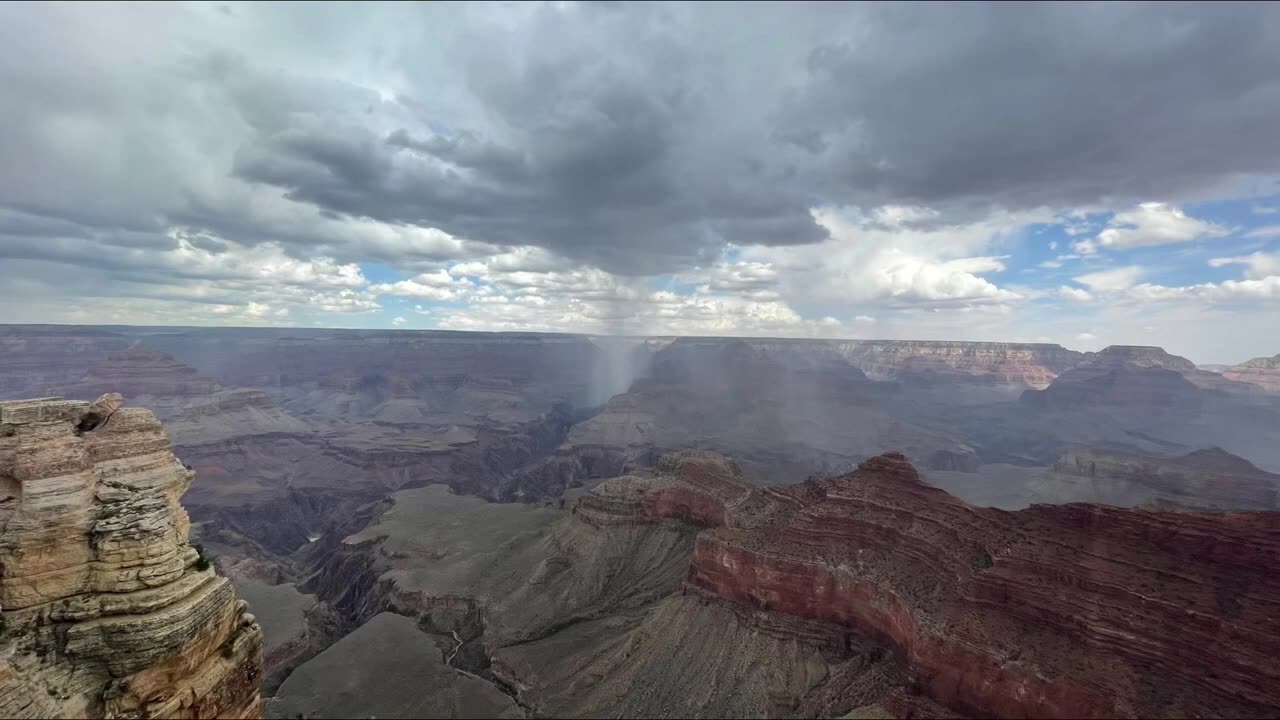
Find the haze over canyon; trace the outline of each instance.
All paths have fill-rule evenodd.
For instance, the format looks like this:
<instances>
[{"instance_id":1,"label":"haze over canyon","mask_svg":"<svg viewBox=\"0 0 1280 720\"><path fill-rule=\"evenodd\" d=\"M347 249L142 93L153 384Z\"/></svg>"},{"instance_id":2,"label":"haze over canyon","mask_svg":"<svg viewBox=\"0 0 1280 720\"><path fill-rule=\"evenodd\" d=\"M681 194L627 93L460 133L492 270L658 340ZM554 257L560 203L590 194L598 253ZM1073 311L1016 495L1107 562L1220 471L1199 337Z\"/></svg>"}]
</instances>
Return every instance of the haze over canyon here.
<instances>
[{"instance_id":1,"label":"haze over canyon","mask_svg":"<svg viewBox=\"0 0 1280 720\"><path fill-rule=\"evenodd\" d=\"M1050 344L709 338L227 328L0 326L0 438L6 659L0 689L5 714L318 717L751 716L1270 717L1279 708L1280 516L1280 363L1263 358L1213 372L1155 347L1116 346L1085 353ZM139 659L112 632L127 632L147 649ZM149 685L157 672L174 684Z\"/></svg>"}]
</instances>

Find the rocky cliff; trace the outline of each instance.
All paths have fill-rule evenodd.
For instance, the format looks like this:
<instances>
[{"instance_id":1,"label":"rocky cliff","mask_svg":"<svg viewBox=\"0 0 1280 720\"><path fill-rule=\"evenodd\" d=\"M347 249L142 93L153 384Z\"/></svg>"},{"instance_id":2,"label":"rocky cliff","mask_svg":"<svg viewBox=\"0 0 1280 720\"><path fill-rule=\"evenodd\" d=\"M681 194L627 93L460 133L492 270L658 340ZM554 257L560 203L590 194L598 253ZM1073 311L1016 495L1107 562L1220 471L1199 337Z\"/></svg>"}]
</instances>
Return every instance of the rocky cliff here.
<instances>
[{"instance_id":1,"label":"rocky cliff","mask_svg":"<svg viewBox=\"0 0 1280 720\"><path fill-rule=\"evenodd\" d=\"M1270 393L1280 393L1280 353L1272 357L1266 357L1256 358L1227 369L1223 374L1225 379L1246 383L1260 387Z\"/></svg>"},{"instance_id":2,"label":"rocky cliff","mask_svg":"<svg viewBox=\"0 0 1280 720\"><path fill-rule=\"evenodd\" d=\"M387 610L411 617L445 647L449 664L494 683L534 716L683 717L762 716L1032 717L1272 717L1280 706L1280 573L1280 516L1270 513L1129 510L1088 504L1036 506L1016 512L974 507L922 482L904 456L892 452L869 459L852 473L785 486L752 487L736 466L711 452L687 451L665 455L650 468L577 492L570 506L486 503L431 487L400 491L375 523L349 538L312 579L309 588L360 624ZM312 691L285 681L280 708L321 710L341 704L341 693ZM1187 466L1248 474L1241 464L1210 450L1185 460ZM309 683L339 682L341 672L304 666ZM456 675L435 690L453 693ZM477 526L504 530L476 534Z\"/></svg>"},{"instance_id":3,"label":"rocky cliff","mask_svg":"<svg viewBox=\"0 0 1280 720\"><path fill-rule=\"evenodd\" d=\"M0 634L0 717L259 717L262 634L246 605L188 541L190 522L179 501L194 476L170 451L168 437L150 410L122 407L120 395L105 395L94 403L53 398L0 403L0 600L4 622Z\"/></svg>"},{"instance_id":4,"label":"rocky cliff","mask_svg":"<svg viewBox=\"0 0 1280 720\"><path fill-rule=\"evenodd\" d=\"M1082 360L1082 354L1054 344L927 341L851 341L836 343L838 352L874 380L915 380L946 379L1037 388L1044 388L1058 375Z\"/></svg>"},{"instance_id":5,"label":"rocky cliff","mask_svg":"<svg viewBox=\"0 0 1280 720\"><path fill-rule=\"evenodd\" d=\"M886 454L864 462L853 474L771 490L759 509L729 517L727 526L699 535L688 584L717 598L755 608L856 628L887 640L905 660L922 694L958 712L987 717L1271 717L1280 707L1280 517L1270 513L1161 513L1089 505L1037 506L1015 512L976 508L924 484L900 454Z\"/></svg>"}]
</instances>

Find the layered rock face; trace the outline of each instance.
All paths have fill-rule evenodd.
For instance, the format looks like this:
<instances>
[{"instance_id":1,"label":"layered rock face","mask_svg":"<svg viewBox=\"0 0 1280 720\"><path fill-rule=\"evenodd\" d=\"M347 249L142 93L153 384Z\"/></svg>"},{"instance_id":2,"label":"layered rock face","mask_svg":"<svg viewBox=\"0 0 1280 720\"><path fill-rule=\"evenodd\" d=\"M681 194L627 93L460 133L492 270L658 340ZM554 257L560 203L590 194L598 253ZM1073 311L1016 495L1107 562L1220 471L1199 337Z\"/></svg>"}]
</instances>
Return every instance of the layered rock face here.
<instances>
[{"instance_id":1,"label":"layered rock face","mask_svg":"<svg viewBox=\"0 0 1280 720\"><path fill-rule=\"evenodd\" d=\"M1010 385L1042 389L1061 373L1080 361L1084 355L1055 344L958 342L936 341L861 341L837 343L838 352L873 380L913 380L944 379Z\"/></svg>"},{"instance_id":2,"label":"layered rock face","mask_svg":"<svg viewBox=\"0 0 1280 720\"><path fill-rule=\"evenodd\" d=\"M1111 478L1136 483L1157 491L1165 498L1181 504L1209 508L1256 510L1276 510L1280 486L1280 475L1263 471L1244 459L1217 448L1196 451L1179 457L1163 458L1139 456L1090 448L1070 448L1060 455L1053 469L1059 473L1092 478Z\"/></svg>"},{"instance_id":3,"label":"layered rock face","mask_svg":"<svg viewBox=\"0 0 1280 720\"><path fill-rule=\"evenodd\" d=\"M1259 387L1270 393L1280 393L1280 353L1272 357L1255 358L1230 368L1223 372L1223 377L1227 379L1248 384Z\"/></svg>"},{"instance_id":4,"label":"layered rock face","mask_svg":"<svg viewBox=\"0 0 1280 720\"><path fill-rule=\"evenodd\" d=\"M924 483L900 453L875 456L850 474L784 486L752 487L736 466L713 452L688 451L662 456L651 469L601 482L566 509L486 503L432 487L401 491L374 524L345 540L307 587L362 622L388 611L409 616L442 643L450 663L505 689L527 713L542 716L788 716L1007 717L1271 717L1280 706L1280 578L1280 516L1264 513L1125 510L1095 505L1035 506L1015 513L974 507ZM1239 463L1212 450L1183 460L1188 466L1245 472ZM285 682L282 708L301 707L309 694ZM505 532L475 535L474 527L503 527ZM304 665L308 678L328 676Z\"/></svg>"},{"instance_id":5,"label":"layered rock face","mask_svg":"<svg viewBox=\"0 0 1280 720\"><path fill-rule=\"evenodd\" d=\"M1077 368L1121 369L1127 366L1168 370L1179 374L1190 383L1200 388L1225 392L1246 393L1255 392L1259 389L1252 384L1238 382L1221 374L1199 368L1189 359L1170 354L1162 348L1153 346L1139 346L1113 345L1095 353L1085 353Z\"/></svg>"},{"instance_id":6,"label":"layered rock face","mask_svg":"<svg viewBox=\"0 0 1280 720\"><path fill-rule=\"evenodd\" d=\"M218 576L188 542L189 520L179 501L193 475L170 451L168 439L151 411L121 407L120 395L106 395L94 403L53 398L0 403L0 594L4 622L0 635L0 715L11 717L260 717L261 631L226 579Z\"/></svg>"},{"instance_id":7,"label":"layered rock face","mask_svg":"<svg viewBox=\"0 0 1280 720\"><path fill-rule=\"evenodd\" d=\"M901 455L887 454L867 461L850 475L771 490L759 510L731 515L727 526L698 536L689 585L735 603L870 631L895 645L926 696L961 713L1008 717L1272 717L1280 706L1280 572L1280 517L1269 513L1161 513L1087 505L1037 506L1016 513L973 507L923 483Z\"/></svg>"}]
</instances>

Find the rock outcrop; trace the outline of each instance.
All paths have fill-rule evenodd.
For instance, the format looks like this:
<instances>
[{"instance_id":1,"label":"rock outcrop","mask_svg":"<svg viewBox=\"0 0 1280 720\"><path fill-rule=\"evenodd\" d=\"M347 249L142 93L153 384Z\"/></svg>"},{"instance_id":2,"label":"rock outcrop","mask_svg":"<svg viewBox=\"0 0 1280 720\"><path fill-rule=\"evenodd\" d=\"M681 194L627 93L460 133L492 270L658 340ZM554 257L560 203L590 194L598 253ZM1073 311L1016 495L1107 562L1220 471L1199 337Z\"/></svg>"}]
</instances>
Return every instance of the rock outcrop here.
<instances>
[{"instance_id":1,"label":"rock outcrop","mask_svg":"<svg viewBox=\"0 0 1280 720\"><path fill-rule=\"evenodd\" d=\"M107 395L93 403L52 398L0 403L0 604L3 608L3 627L0 631L0 717L91 717L238 718L261 717L262 634L231 586L188 541L190 522L179 501L194 476L170 451L168 438L153 414L146 409L121 407L120 395Z\"/></svg>"},{"instance_id":2,"label":"rock outcrop","mask_svg":"<svg viewBox=\"0 0 1280 720\"><path fill-rule=\"evenodd\" d=\"M699 534L688 584L711 597L753 608L856 628L886 639L904 659L921 694L960 713L989 717L1272 717L1280 705L1280 516L1270 513L1161 513L1091 505L1037 506L1015 512L973 507L923 483L902 455L889 453L864 462L854 474L755 492L760 508L731 514L726 526Z\"/></svg>"},{"instance_id":3,"label":"rock outcrop","mask_svg":"<svg viewBox=\"0 0 1280 720\"><path fill-rule=\"evenodd\" d=\"M1117 369L1129 366L1140 368L1156 368L1176 372L1193 385L1203 389L1239 393L1257 392L1257 386L1198 367L1189 359L1169 353L1162 348L1154 346L1113 345L1095 353L1086 353L1076 367L1102 369Z\"/></svg>"},{"instance_id":4,"label":"rock outcrop","mask_svg":"<svg viewBox=\"0 0 1280 720\"><path fill-rule=\"evenodd\" d=\"M1141 411L1158 410L1192 416L1200 412L1206 400L1202 389L1187 379L1182 372L1157 366L1144 366L1128 363L1085 363L1063 373L1044 390L1026 390L1020 400L1028 406L1050 410L1067 410L1109 406Z\"/></svg>"},{"instance_id":5,"label":"rock outcrop","mask_svg":"<svg viewBox=\"0 0 1280 720\"><path fill-rule=\"evenodd\" d=\"M1223 372L1223 377L1229 380L1250 384L1261 388L1271 393L1280 393L1280 354L1270 357L1261 357L1250 360L1230 368Z\"/></svg>"}]
</instances>

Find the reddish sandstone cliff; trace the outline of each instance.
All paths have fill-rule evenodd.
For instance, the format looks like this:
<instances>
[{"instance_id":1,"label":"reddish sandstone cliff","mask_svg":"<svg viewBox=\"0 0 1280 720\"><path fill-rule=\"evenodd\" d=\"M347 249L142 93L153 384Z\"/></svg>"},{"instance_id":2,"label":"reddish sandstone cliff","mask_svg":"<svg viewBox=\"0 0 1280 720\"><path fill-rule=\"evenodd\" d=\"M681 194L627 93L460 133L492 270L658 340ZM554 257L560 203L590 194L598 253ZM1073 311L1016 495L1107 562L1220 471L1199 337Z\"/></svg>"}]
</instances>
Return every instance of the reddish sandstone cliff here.
<instances>
[{"instance_id":1,"label":"reddish sandstone cliff","mask_svg":"<svg viewBox=\"0 0 1280 720\"><path fill-rule=\"evenodd\" d=\"M922 482L902 456L891 452L868 461L848 476L750 492L722 475L707 483L668 480L651 490L638 483L629 498L646 515L725 523L698 536L688 585L723 601L845 626L885 638L903 656L924 695L959 712L983 716L1028 717L1275 716L1280 703L1280 517L1269 513L1163 513L1089 505L1037 506L1014 513L974 507Z\"/></svg>"}]
</instances>

